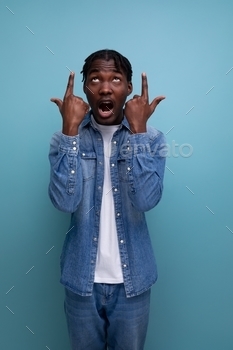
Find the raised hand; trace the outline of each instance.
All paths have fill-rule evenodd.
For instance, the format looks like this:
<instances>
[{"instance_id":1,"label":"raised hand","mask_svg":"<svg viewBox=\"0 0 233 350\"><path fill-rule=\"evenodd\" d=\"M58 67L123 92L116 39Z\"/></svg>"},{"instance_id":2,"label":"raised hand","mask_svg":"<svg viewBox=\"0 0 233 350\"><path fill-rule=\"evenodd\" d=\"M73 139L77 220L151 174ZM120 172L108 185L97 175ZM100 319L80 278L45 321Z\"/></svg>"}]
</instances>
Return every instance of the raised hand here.
<instances>
[{"instance_id":1,"label":"raised hand","mask_svg":"<svg viewBox=\"0 0 233 350\"><path fill-rule=\"evenodd\" d=\"M89 105L81 98L73 94L74 84L74 79L75 75L72 71L69 77L66 91L64 96L63 101L58 98L51 98L50 100L55 103L58 107L62 116L63 121L63 125L62 132L67 135L71 136L75 136L78 132L78 128L84 117L89 110Z\"/></svg>"},{"instance_id":2,"label":"raised hand","mask_svg":"<svg viewBox=\"0 0 233 350\"><path fill-rule=\"evenodd\" d=\"M146 132L146 123L149 118L153 113L158 104L166 97L164 96L157 96L149 105L148 85L147 81L147 77L145 73L142 73L142 84L141 95L134 95L133 98L126 103L124 112L127 119L129 123L131 131L134 133L141 133Z\"/></svg>"}]
</instances>

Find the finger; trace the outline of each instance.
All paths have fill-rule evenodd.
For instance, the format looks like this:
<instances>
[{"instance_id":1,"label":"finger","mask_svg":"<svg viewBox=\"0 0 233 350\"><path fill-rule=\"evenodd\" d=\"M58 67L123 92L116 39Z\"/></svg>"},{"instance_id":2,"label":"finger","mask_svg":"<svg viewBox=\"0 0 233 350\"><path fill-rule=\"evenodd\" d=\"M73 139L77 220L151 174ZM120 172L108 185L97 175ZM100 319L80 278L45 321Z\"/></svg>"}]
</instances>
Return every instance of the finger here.
<instances>
[{"instance_id":1,"label":"finger","mask_svg":"<svg viewBox=\"0 0 233 350\"><path fill-rule=\"evenodd\" d=\"M140 97L139 95L135 95L134 94L133 99Z\"/></svg>"},{"instance_id":2,"label":"finger","mask_svg":"<svg viewBox=\"0 0 233 350\"><path fill-rule=\"evenodd\" d=\"M160 102L166 98L165 96L160 96L156 97L151 103L150 106L152 110L152 114L153 113L155 109Z\"/></svg>"},{"instance_id":3,"label":"finger","mask_svg":"<svg viewBox=\"0 0 233 350\"><path fill-rule=\"evenodd\" d=\"M89 112L90 108L90 107L86 102L86 114Z\"/></svg>"},{"instance_id":4,"label":"finger","mask_svg":"<svg viewBox=\"0 0 233 350\"><path fill-rule=\"evenodd\" d=\"M55 103L58 107L60 109L62 106L63 101L61 99L55 98L51 98L50 101Z\"/></svg>"},{"instance_id":5,"label":"finger","mask_svg":"<svg viewBox=\"0 0 233 350\"><path fill-rule=\"evenodd\" d=\"M146 73L142 73L142 85L141 96L144 97L147 101L149 100L148 91L148 85Z\"/></svg>"},{"instance_id":6,"label":"finger","mask_svg":"<svg viewBox=\"0 0 233 350\"><path fill-rule=\"evenodd\" d=\"M68 96L69 95L73 94L74 83L74 79L75 73L73 72L71 72L68 80L67 88L65 93L64 98Z\"/></svg>"}]
</instances>

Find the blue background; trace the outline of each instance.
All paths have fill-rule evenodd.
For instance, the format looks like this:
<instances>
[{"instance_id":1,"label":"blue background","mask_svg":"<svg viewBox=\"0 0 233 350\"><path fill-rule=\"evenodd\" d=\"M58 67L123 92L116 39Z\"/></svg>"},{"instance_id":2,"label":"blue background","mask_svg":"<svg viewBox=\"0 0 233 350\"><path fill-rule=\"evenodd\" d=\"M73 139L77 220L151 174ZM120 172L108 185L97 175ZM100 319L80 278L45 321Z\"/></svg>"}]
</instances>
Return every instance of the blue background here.
<instances>
[{"instance_id":1,"label":"blue background","mask_svg":"<svg viewBox=\"0 0 233 350\"><path fill-rule=\"evenodd\" d=\"M233 185L232 131L233 127L232 103L233 97L233 23L232 19L233 1L185 0L144 1L70 0L62 1L49 0L23 1L9 0L1 3L0 20L1 52L1 122L0 133L1 167L0 197L1 205L0 230L1 234L0 257L1 326L0 349L42 349L59 350L70 349L63 310L63 289L59 282L59 257L70 217L54 209L48 198L49 165L47 157L50 138L61 126L61 119L56 106L49 101L50 97L62 97L70 70L76 71L75 94L83 97L80 72L85 58L93 51L104 48L116 49L130 59L134 71L134 93L139 93L141 88L141 72L146 71L148 76L150 99L163 93L167 98L160 105L148 123L166 133L168 145L177 144L175 156L171 154L167 160L164 195L161 203L147 215L150 230L159 270L159 280L153 288L150 322L145 350L233 350L233 344ZM193 151L190 157L181 156L179 146L186 155L189 150L184 144L191 144Z\"/></svg>"}]
</instances>

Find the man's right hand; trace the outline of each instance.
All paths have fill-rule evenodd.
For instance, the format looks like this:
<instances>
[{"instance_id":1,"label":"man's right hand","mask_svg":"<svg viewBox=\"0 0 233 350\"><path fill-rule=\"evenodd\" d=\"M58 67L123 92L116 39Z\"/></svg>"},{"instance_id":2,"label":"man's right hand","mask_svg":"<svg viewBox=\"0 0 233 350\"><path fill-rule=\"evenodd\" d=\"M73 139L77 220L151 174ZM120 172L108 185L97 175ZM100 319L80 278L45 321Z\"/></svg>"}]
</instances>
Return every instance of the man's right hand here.
<instances>
[{"instance_id":1,"label":"man's right hand","mask_svg":"<svg viewBox=\"0 0 233 350\"><path fill-rule=\"evenodd\" d=\"M51 98L50 100L55 103L58 107L62 116L63 124L62 133L69 136L74 136L78 134L78 128L85 116L89 110L89 105L81 98L73 94L74 84L74 77L75 75L72 71L69 77L66 91L64 96L63 101L58 98Z\"/></svg>"}]
</instances>

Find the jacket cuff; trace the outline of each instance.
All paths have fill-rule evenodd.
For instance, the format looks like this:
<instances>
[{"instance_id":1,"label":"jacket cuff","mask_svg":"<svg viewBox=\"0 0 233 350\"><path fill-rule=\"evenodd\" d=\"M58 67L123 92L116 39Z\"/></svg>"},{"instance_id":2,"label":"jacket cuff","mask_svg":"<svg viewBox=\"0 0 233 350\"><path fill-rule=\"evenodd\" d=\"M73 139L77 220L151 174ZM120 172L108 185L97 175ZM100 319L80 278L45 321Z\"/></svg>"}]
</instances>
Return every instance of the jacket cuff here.
<instances>
[{"instance_id":1,"label":"jacket cuff","mask_svg":"<svg viewBox=\"0 0 233 350\"><path fill-rule=\"evenodd\" d=\"M61 133L61 135L59 147L60 151L71 154L76 155L78 154L79 148L79 135L73 136L69 136Z\"/></svg>"}]
</instances>

